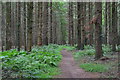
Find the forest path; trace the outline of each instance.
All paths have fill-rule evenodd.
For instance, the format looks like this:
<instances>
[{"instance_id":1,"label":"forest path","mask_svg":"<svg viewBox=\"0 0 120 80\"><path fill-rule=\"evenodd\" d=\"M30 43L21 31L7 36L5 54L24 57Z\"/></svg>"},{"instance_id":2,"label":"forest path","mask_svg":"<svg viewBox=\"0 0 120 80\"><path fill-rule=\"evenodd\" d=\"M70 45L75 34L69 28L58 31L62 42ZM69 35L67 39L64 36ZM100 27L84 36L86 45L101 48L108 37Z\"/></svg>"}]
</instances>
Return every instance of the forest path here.
<instances>
[{"instance_id":1,"label":"forest path","mask_svg":"<svg viewBox=\"0 0 120 80\"><path fill-rule=\"evenodd\" d=\"M61 62L59 66L59 67L61 70L61 74L54 77L57 78L99 78L99 75L95 73L87 72L84 71L84 70L77 66L77 64L76 64L72 55L72 52L66 50L62 50L61 52L63 57Z\"/></svg>"}]
</instances>

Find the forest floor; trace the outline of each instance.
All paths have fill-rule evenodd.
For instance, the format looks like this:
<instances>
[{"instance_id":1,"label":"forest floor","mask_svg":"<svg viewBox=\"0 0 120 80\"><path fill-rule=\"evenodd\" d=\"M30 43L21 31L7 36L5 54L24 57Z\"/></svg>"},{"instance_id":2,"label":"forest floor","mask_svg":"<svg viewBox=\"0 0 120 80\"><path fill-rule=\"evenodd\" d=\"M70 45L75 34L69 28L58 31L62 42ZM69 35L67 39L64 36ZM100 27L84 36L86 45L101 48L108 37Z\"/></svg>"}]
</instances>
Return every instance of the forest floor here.
<instances>
[{"instance_id":1,"label":"forest floor","mask_svg":"<svg viewBox=\"0 0 120 80\"><path fill-rule=\"evenodd\" d=\"M78 65L88 63L96 64L105 65L103 66L107 68L107 70L103 72L98 72L99 74L99 78L118 78L119 76L118 71L119 73L118 66L118 52L117 52L113 54L108 53L110 54L106 54L106 56L110 59L102 60L96 60L95 62L94 57L95 56L87 56L79 57L79 59L75 59L75 60Z\"/></svg>"},{"instance_id":2,"label":"forest floor","mask_svg":"<svg viewBox=\"0 0 120 80\"><path fill-rule=\"evenodd\" d=\"M99 73L93 72L95 73L91 72L87 72L80 68L77 64L74 59L71 51L68 51L64 49L64 50L61 51L63 57L61 62L59 66L59 67L61 70L61 74L56 76L54 77L56 78L99 78Z\"/></svg>"}]
</instances>

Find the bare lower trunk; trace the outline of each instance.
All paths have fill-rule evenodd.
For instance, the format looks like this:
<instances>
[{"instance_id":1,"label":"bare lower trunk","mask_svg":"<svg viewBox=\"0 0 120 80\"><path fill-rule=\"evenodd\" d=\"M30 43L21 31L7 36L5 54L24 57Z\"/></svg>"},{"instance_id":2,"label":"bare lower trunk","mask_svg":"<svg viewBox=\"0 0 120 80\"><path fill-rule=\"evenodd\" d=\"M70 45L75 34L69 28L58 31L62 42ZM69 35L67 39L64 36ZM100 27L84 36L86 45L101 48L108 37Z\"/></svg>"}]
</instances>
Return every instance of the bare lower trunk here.
<instances>
[{"instance_id":1,"label":"bare lower trunk","mask_svg":"<svg viewBox=\"0 0 120 80\"><path fill-rule=\"evenodd\" d=\"M11 4L12 3L8 2L6 4L6 50L10 50L11 48L11 31L10 33L11 29L11 14L10 16L11 10Z\"/></svg>"},{"instance_id":2,"label":"bare lower trunk","mask_svg":"<svg viewBox=\"0 0 120 80\"><path fill-rule=\"evenodd\" d=\"M105 4L105 44L107 44L107 42L108 38L107 40L108 29L107 20L108 22L107 15L107 8L108 10L107 5L107 1Z\"/></svg>"},{"instance_id":3,"label":"bare lower trunk","mask_svg":"<svg viewBox=\"0 0 120 80\"><path fill-rule=\"evenodd\" d=\"M117 23L116 25L117 20L117 16L115 15L117 15L116 10L116 2L113 2L112 5L112 50L115 51L116 51L116 47L117 39Z\"/></svg>"},{"instance_id":4,"label":"bare lower trunk","mask_svg":"<svg viewBox=\"0 0 120 80\"><path fill-rule=\"evenodd\" d=\"M85 20L85 11L84 13L85 9L84 10L85 3L81 3L82 10L81 13L82 14L81 17L82 17L81 20L81 50L85 49L84 48L85 40L85 31L84 27L85 23L84 18Z\"/></svg>"},{"instance_id":5,"label":"bare lower trunk","mask_svg":"<svg viewBox=\"0 0 120 80\"><path fill-rule=\"evenodd\" d=\"M95 9L96 13L96 17L97 17L95 24L95 46L96 52L95 59L98 59L102 57L103 56L102 49L102 43L101 36L102 32L101 34L102 29L101 24L102 26L102 3L100 2L96 2L95 5L96 11Z\"/></svg>"},{"instance_id":6,"label":"bare lower trunk","mask_svg":"<svg viewBox=\"0 0 120 80\"><path fill-rule=\"evenodd\" d=\"M38 16L39 18L38 29L39 29L38 34L38 45L41 46L42 44L42 2L39 2L38 5L38 14L39 12Z\"/></svg>"},{"instance_id":7,"label":"bare lower trunk","mask_svg":"<svg viewBox=\"0 0 120 80\"><path fill-rule=\"evenodd\" d=\"M2 3L0 1L0 51L2 51L2 29L1 31L2 27L2 22L1 24L2 20Z\"/></svg>"},{"instance_id":8,"label":"bare lower trunk","mask_svg":"<svg viewBox=\"0 0 120 80\"><path fill-rule=\"evenodd\" d=\"M21 22L20 17L20 3L18 1L17 6L17 48L19 52L20 50L20 20Z\"/></svg>"},{"instance_id":9,"label":"bare lower trunk","mask_svg":"<svg viewBox=\"0 0 120 80\"><path fill-rule=\"evenodd\" d=\"M77 44L78 44L77 48L80 49L81 49L81 13L80 15L81 7L81 3L79 1L77 4L77 10L78 18L78 22L77 26L78 34L77 33L78 37L77 42L78 40Z\"/></svg>"},{"instance_id":10,"label":"bare lower trunk","mask_svg":"<svg viewBox=\"0 0 120 80\"><path fill-rule=\"evenodd\" d=\"M27 32L28 30L27 34L28 32L27 37L27 51L30 52L32 47L32 28L33 18L32 14L33 16L33 3L32 2L28 2L27 5L27 11L28 9L27 18L27 26L28 29Z\"/></svg>"},{"instance_id":11,"label":"bare lower trunk","mask_svg":"<svg viewBox=\"0 0 120 80\"><path fill-rule=\"evenodd\" d=\"M52 28L53 24L52 26L53 23L51 22L53 22L52 17L53 10L52 9L52 2L50 2L50 43L54 42L53 41L53 39L52 32L53 32Z\"/></svg>"},{"instance_id":12,"label":"bare lower trunk","mask_svg":"<svg viewBox=\"0 0 120 80\"><path fill-rule=\"evenodd\" d=\"M112 30L111 26L112 28L112 24L110 23L112 23L111 19L112 15L111 17L112 12L110 11L112 11L111 8L111 2L109 2L108 5L108 30L109 28L108 33L108 43L111 44L112 42L112 37L111 39L112 33L111 29Z\"/></svg>"},{"instance_id":13,"label":"bare lower trunk","mask_svg":"<svg viewBox=\"0 0 120 80\"><path fill-rule=\"evenodd\" d=\"M44 2L44 12L43 19L44 17L43 22L44 20L43 25L44 23L43 32L43 42L42 40L43 44L44 45L48 45L48 2Z\"/></svg>"}]
</instances>

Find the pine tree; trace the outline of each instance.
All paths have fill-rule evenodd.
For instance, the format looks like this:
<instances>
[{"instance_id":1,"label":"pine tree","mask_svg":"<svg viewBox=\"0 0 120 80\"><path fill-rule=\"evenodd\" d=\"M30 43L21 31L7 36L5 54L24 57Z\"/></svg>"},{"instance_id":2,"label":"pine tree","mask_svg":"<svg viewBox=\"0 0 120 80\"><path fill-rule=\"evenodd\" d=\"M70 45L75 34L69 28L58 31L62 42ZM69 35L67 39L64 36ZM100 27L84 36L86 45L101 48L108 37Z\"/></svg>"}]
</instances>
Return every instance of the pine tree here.
<instances>
[{"instance_id":1,"label":"pine tree","mask_svg":"<svg viewBox=\"0 0 120 80\"><path fill-rule=\"evenodd\" d=\"M44 3L40 2L38 4L38 19L39 17L38 26L38 30L39 28L38 35L38 45L41 46L42 44L42 25L43 27L42 18L43 13L42 10L42 4Z\"/></svg>"},{"instance_id":2,"label":"pine tree","mask_svg":"<svg viewBox=\"0 0 120 80\"><path fill-rule=\"evenodd\" d=\"M52 26L53 22L52 18L53 20L52 15L53 11L52 8L53 10L52 6L52 2L50 2L50 43L54 42L53 41L53 35L52 37L53 31L52 29L54 28L52 27L53 25Z\"/></svg>"},{"instance_id":3,"label":"pine tree","mask_svg":"<svg viewBox=\"0 0 120 80\"><path fill-rule=\"evenodd\" d=\"M117 20L116 5L116 2L113 2L112 5L112 50L115 51L116 51L116 47L117 39L117 22L116 24Z\"/></svg>"},{"instance_id":4,"label":"pine tree","mask_svg":"<svg viewBox=\"0 0 120 80\"><path fill-rule=\"evenodd\" d=\"M17 32L16 30L17 34L17 48L19 52L20 50L20 21L21 23L20 16L20 5L21 7L20 2L18 2L17 5Z\"/></svg>"},{"instance_id":5,"label":"pine tree","mask_svg":"<svg viewBox=\"0 0 120 80\"><path fill-rule=\"evenodd\" d=\"M10 50L11 48L11 2L6 2L6 50Z\"/></svg>"},{"instance_id":6,"label":"pine tree","mask_svg":"<svg viewBox=\"0 0 120 80\"><path fill-rule=\"evenodd\" d=\"M44 2L43 5L44 3L44 9L43 22L44 25L42 29L43 31L43 38L42 42L44 45L48 45L48 2Z\"/></svg>"},{"instance_id":7,"label":"pine tree","mask_svg":"<svg viewBox=\"0 0 120 80\"><path fill-rule=\"evenodd\" d=\"M98 59L102 57L103 56L102 49L102 43L101 36L102 32L101 34L102 30L102 3L100 2L96 2L95 5L95 11L96 15L94 16L96 16L95 27L95 46L96 52L95 59Z\"/></svg>"},{"instance_id":8,"label":"pine tree","mask_svg":"<svg viewBox=\"0 0 120 80\"><path fill-rule=\"evenodd\" d=\"M77 44L78 44L77 48L80 49L81 49L81 12L80 14L81 10L81 3L79 1L77 4L77 8L78 20L77 29L78 33L77 36L78 34L78 39L76 40L78 40Z\"/></svg>"},{"instance_id":9,"label":"pine tree","mask_svg":"<svg viewBox=\"0 0 120 80\"><path fill-rule=\"evenodd\" d=\"M33 2L28 2L27 5L27 30L28 28L27 33L27 51L30 52L32 47L32 30L33 16Z\"/></svg>"}]
</instances>

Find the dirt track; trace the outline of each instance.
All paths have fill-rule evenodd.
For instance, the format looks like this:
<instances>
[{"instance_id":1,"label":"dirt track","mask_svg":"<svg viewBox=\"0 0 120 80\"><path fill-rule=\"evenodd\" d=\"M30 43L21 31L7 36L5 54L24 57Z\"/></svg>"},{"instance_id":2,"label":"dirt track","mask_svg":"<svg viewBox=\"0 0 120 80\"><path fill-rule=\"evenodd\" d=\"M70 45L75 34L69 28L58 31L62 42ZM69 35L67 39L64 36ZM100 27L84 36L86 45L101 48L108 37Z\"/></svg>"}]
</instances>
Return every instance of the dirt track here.
<instances>
[{"instance_id":1,"label":"dirt track","mask_svg":"<svg viewBox=\"0 0 120 80\"><path fill-rule=\"evenodd\" d=\"M85 71L78 66L76 64L73 57L71 52L69 52L66 50L62 50L61 52L63 57L61 62L59 66L61 70L61 74L54 77L57 78L99 78L99 75L96 73L85 72Z\"/></svg>"}]
</instances>

